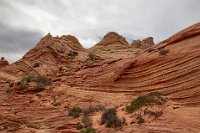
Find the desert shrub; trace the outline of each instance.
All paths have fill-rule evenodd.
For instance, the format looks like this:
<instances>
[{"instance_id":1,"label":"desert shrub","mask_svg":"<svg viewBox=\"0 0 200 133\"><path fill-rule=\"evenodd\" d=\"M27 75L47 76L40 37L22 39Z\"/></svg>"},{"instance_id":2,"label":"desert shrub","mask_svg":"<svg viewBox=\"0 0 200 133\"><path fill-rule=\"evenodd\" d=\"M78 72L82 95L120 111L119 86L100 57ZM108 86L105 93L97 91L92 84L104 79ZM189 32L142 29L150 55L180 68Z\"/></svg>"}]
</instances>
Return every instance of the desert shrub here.
<instances>
[{"instance_id":1,"label":"desert shrub","mask_svg":"<svg viewBox=\"0 0 200 133\"><path fill-rule=\"evenodd\" d=\"M84 115L82 119L82 121L84 128L92 126L92 120L88 115Z\"/></svg>"},{"instance_id":2,"label":"desert shrub","mask_svg":"<svg viewBox=\"0 0 200 133\"><path fill-rule=\"evenodd\" d=\"M40 67L40 64L38 63L36 63L32 66L35 67Z\"/></svg>"},{"instance_id":3,"label":"desert shrub","mask_svg":"<svg viewBox=\"0 0 200 133\"><path fill-rule=\"evenodd\" d=\"M83 125L79 122L78 122L75 127L78 131L79 130L83 129Z\"/></svg>"},{"instance_id":4,"label":"desert shrub","mask_svg":"<svg viewBox=\"0 0 200 133\"><path fill-rule=\"evenodd\" d=\"M83 111L85 115L87 115L91 113L95 112L95 108L91 105L88 106L88 107L83 110L85 111Z\"/></svg>"},{"instance_id":5,"label":"desert shrub","mask_svg":"<svg viewBox=\"0 0 200 133\"><path fill-rule=\"evenodd\" d=\"M160 55L165 55L169 53L169 50L167 49L163 49L165 48L159 50L159 52Z\"/></svg>"},{"instance_id":6,"label":"desert shrub","mask_svg":"<svg viewBox=\"0 0 200 133\"><path fill-rule=\"evenodd\" d=\"M140 96L131 102L130 106L127 106L126 108L126 112L131 113L136 110L140 108L146 104L153 103L157 102L155 101L156 97L160 97L161 95L161 93L157 92L152 92L146 95Z\"/></svg>"},{"instance_id":7,"label":"desert shrub","mask_svg":"<svg viewBox=\"0 0 200 133\"><path fill-rule=\"evenodd\" d=\"M80 112L81 114L83 110L79 107L74 107L70 109L69 110L68 115L73 117L76 118L80 116Z\"/></svg>"},{"instance_id":8,"label":"desert shrub","mask_svg":"<svg viewBox=\"0 0 200 133\"><path fill-rule=\"evenodd\" d=\"M93 61L97 59L97 56L95 54L91 53L88 54L89 59Z\"/></svg>"},{"instance_id":9,"label":"desert shrub","mask_svg":"<svg viewBox=\"0 0 200 133\"><path fill-rule=\"evenodd\" d=\"M44 75L38 75L35 79L37 83L41 83L45 85L47 85L51 84L51 80L49 79Z\"/></svg>"},{"instance_id":10,"label":"desert shrub","mask_svg":"<svg viewBox=\"0 0 200 133\"><path fill-rule=\"evenodd\" d=\"M90 127L86 128L84 131L83 129L79 132L82 133L96 133L96 130L94 128Z\"/></svg>"},{"instance_id":11,"label":"desert shrub","mask_svg":"<svg viewBox=\"0 0 200 133\"><path fill-rule=\"evenodd\" d=\"M31 75L29 76L25 76L27 77L22 78L21 82L27 82L28 83L34 80L35 77Z\"/></svg>"},{"instance_id":12,"label":"desert shrub","mask_svg":"<svg viewBox=\"0 0 200 133\"><path fill-rule=\"evenodd\" d=\"M22 78L20 82L17 83L18 88L21 89L25 89L27 83L28 83L34 80L34 76L27 76L23 78Z\"/></svg>"},{"instance_id":13,"label":"desert shrub","mask_svg":"<svg viewBox=\"0 0 200 133\"><path fill-rule=\"evenodd\" d=\"M115 127L113 128L121 126L121 120L118 118L116 113L117 113L116 109L115 108L111 108L109 109L108 109L102 114L101 121L102 124L106 124L106 127Z\"/></svg>"}]
</instances>

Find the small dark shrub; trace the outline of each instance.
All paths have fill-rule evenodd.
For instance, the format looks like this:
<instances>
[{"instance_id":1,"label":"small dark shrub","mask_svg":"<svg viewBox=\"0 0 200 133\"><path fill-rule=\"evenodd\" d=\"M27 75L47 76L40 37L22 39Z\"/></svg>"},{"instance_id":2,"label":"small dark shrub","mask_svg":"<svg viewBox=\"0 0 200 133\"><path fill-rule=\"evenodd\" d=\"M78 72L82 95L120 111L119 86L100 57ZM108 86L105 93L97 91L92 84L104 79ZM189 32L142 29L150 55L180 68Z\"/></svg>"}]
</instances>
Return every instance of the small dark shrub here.
<instances>
[{"instance_id":1,"label":"small dark shrub","mask_svg":"<svg viewBox=\"0 0 200 133\"><path fill-rule=\"evenodd\" d=\"M93 61L97 59L97 56L95 54L91 53L88 54L89 59Z\"/></svg>"},{"instance_id":2,"label":"small dark shrub","mask_svg":"<svg viewBox=\"0 0 200 133\"><path fill-rule=\"evenodd\" d=\"M84 108L84 114L87 115L91 113L95 112L95 108L93 106L89 105L85 110Z\"/></svg>"},{"instance_id":3,"label":"small dark shrub","mask_svg":"<svg viewBox=\"0 0 200 133\"><path fill-rule=\"evenodd\" d=\"M165 55L169 53L169 50L167 49L162 48L164 49L160 49L159 54L161 55Z\"/></svg>"},{"instance_id":4,"label":"small dark shrub","mask_svg":"<svg viewBox=\"0 0 200 133\"><path fill-rule=\"evenodd\" d=\"M126 112L131 113L136 110L140 108L146 104L155 103L156 103L156 97L160 97L161 95L161 93L157 92L152 92L146 95L140 96L131 102L131 105L126 107Z\"/></svg>"},{"instance_id":5,"label":"small dark shrub","mask_svg":"<svg viewBox=\"0 0 200 133\"><path fill-rule=\"evenodd\" d=\"M41 84L47 85L51 84L51 80L49 79L44 75L38 75L35 80L36 80L37 83L43 83Z\"/></svg>"},{"instance_id":6,"label":"small dark shrub","mask_svg":"<svg viewBox=\"0 0 200 133\"><path fill-rule=\"evenodd\" d=\"M79 107L74 107L70 109L69 110L68 115L73 117L76 118L80 116L80 112L81 114L83 110Z\"/></svg>"},{"instance_id":7,"label":"small dark shrub","mask_svg":"<svg viewBox=\"0 0 200 133\"><path fill-rule=\"evenodd\" d=\"M94 128L90 127L86 128L84 131L83 129L79 132L82 133L96 133L96 130Z\"/></svg>"},{"instance_id":8,"label":"small dark shrub","mask_svg":"<svg viewBox=\"0 0 200 133\"><path fill-rule=\"evenodd\" d=\"M78 52L74 51L70 51L67 55L73 58L78 55Z\"/></svg>"},{"instance_id":9,"label":"small dark shrub","mask_svg":"<svg viewBox=\"0 0 200 133\"><path fill-rule=\"evenodd\" d=\"M82 121L84 128L92 126L92 120L88 115L84 115L82 119Z\"/></svg>"},{"instance_id":10,"label":"small dark shrub","mask_svg":"<svg viewBox=\"0 0 200 133\"><path fill-rule=\"evenodd\" d=\"M27 84L28 83L34 80L34 76L29 76L22 78L20 82L17 83L18 88L21 89L25 89L25 88Z\"/></svg>"},{"instance_id":11,"label":"small dark shrub","mask_svg":"<svg viewBox=\"0 0 200 133\"><path fill-rule=\"evenodd\" d=\"M36 63L32 66L35 67L40 67L40 64L38 63Z\"/></svg>"},{"instance_id":12,"label":"small dark shrub","mask_svg":"<svg viewBox=\"0 0 200 133\"><path fill-rule=\"evenodd\" d=\"M79 130L83 129L83 125L79 122L78 122L75 127L78 131Z\"/></svg>"},{"instance_id":13,"label":"small dark shrub","mask_svg":"<svg viewBox=\"0 0 200 133\"><path fill-rule=\"evenodd\" d=\"M21 82L27 82L28 83L34 80L35 77L33 76L29 76L22 78Z\"/></svg>"},{"instance_id":14,"label":"small dark shrub","mask_svg":"<svg viewBox=\"0 0 200 133\"><path fill-rule=\"evenodd\" d=\"M121 125L121 120L117 117L116 110L115 108L112 108L108 109L102 114L101 121L102 124L106 124L106 127L111 127L115 128L116 127L120 127Z\"/></svg>"}]
</instances>

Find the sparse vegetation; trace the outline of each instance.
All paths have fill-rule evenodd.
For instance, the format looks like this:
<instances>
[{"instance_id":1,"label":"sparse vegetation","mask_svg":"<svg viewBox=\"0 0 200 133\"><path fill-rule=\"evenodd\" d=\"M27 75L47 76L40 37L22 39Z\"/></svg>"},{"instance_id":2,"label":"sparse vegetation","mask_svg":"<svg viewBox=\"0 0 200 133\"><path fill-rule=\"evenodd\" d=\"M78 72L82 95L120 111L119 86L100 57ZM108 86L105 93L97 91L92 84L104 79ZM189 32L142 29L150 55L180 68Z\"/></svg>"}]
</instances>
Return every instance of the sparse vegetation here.
<instances>
[{"instance_id":1,"label":"sparse vegetation","mask_svg":"<svg viewBox=\"0 0 200 133\"><path fill-rule=\"evenodd\" d=\"M170 50L166 49L163 48L159 50L159 54L161 55L165 55L169 53L169 51Z\"/></svg>"},{"instance_id":2,"label":"sparse vegetation","mask_svg":"<svg viewBox=\"0 0 200 133\"><path fill-rule=\"evenodd\" d=\"M40 91L44 90L45 85L47 85L51 84L51 80L46 77L47 76L41 75L35 76L37 77L30 75L32 76L29 76L22 78L20 82L17 83L18 88L21 89L25 89L27 84L27 83L31 82L35 82L37 83L35 87L35 91Z\"/></svg>"},{"instance_id":3,"label":"sparse vegetation","mask_svg":"<svg viewBox=\"0 0 200 133\"><path fill-rule=\"evenodd\" d=\"M81 113L84 111L79 107L74 107L70 109L69 110L68 115L73 117L76 118L80 116L80 112Z\"/></svg>"},{"instance_id":4,"label":"sparse vegetation","mask_svg":"<svg viewBox=\"0 0 200 133\"><path fill-rule=\"evenodd\" d=\"M83 111L85 115L87 115L91 113L95 112L95 108L91 105L88 106L88 107L83 110L85 111Z\"/></svg>"},{"instance_id":5,"label":"sparse vegetation","mask_svg":"<svg viewBox=\"0 0 200 133\"><path fill-rule=\"evenodd\" d=\"M79 132L81 133L96 133L96 130L94 128L90 127L89 127L85 129L83 129Z\"/></svg>"},{"instance_id":6,"label":"sparse vegetation","mask_svg":"<svg viewBox=\"0 0 200 133\"><path fill-rule=\"evenodd\" d=\"M97 58L97 56L93 53L90 52L88 55L89 59L93 61L95 61Z\"/></svg>"},{"instance_id":7,"label":"sparse vegetation","mask_svg":"<svg viewBox=\"0 0 200 133\"><path fill-rule=\"evenodd\" d=\"M37 83L41 83L45 85L47 85L51 84L51 80L49 79L44 75L38 75L35 79L35 80Z\"/></svg>"},{"instance_id":8,"label":"sparse vegetation","mask_svg":"<svg viewBox=\"0 0 200 133\"><path fill-rule=\"evenodd\" d=\"M154 103L156 103L156 97L160 97L161 95L161 93L157 92L154 92L150 93L146 95L140 96L131 102L131 105L126 107L126 112L131 113L136 110L147 104Z\"/></svg>"},{"instance_id":9,"label":"sparse vegetation","mask_svg":"<svg viewBox=\"0 0 200 133\"><path fill-rule=\"evenodd\" d=\"M101 121L102 124L106 124L106 127L112 127L110 128L120 127L122 125L121 121L117 116L117 110L115 108L111 108L109 109L108 109L102 114Z\"/></svg>"},{"instance_id":10,"label":"sparse vegetation","mask_svg":"<svg viewBox=\"0 0 200 133\"><path fill-rule=\"evenodd\" d=\"M79 122L78 122L75 127L78 131L79 130L83 129L83 125Z\"/></svg>"},{"instance_id":11,"label":"sparse vegetation","mask_svg":"<svg viewBox=\"0 0 200 133\"><path fill-rule=\"evenodd\" d=\"M84 115L82 119L82 121L84 128L92 126L92 120L88 115Z\"/></svg>"}]
</instances>

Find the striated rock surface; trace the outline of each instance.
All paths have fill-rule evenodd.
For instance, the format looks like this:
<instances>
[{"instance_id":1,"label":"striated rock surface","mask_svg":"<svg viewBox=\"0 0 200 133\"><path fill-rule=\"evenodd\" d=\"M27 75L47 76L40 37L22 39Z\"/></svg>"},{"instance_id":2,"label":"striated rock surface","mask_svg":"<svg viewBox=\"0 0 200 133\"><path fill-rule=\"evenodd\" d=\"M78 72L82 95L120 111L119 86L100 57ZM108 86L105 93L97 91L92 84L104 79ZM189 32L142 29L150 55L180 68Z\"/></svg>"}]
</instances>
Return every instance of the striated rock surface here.
<instances>
[{"instance_id":1,"label":"striated rock surface","mask_svg":"<svg viewBox=\"0 0 200 133\"><path fill-rule=\"evenodd\" d=\"M90 105L95 106L102 106L107 108L116 107L119 118L127 122L118 130L106 128L100 122L103 111L95 112L90 114L93 123L92 127L96 128L98 132L122 133L141 132L147 133L152 132L158 133L162 132L179 133L198 133L200 130L200 81L200 35L198 31L200 25L198 23L174 35L168 39L154 46L152 38L146 39L143 43L150 43L151 49L135 51L129 47L125 40L120 35L111 32L104 37L102 41L97 45L90 49L84 49L75 37L71 36L53 37L49 34L40 41L35 48L31 50L20 60L0 70L0 132L5 133L9 132L14 133L25 133L32 132L39 133L43 132L48 133L76 133L80 132L75 127L76 123L81 121L83 116L76 118L68 116L69 108L76 107L86 108ZM140 125L132 122L135 115L143 113L146 109L138 110L129 115L124 111L126 107L135 97L154 91L161 92L167 101L164 105L159 105L155 107L147 107L151 110L162 111L162 115L158 118L152 119L145 116L145 123ZM45 87L43 91L37 93L20 90L16 90L15 85L24 77L28 75L36 75L43 74L52 79L52 84ZM93 52L102 59L89 59L88 52ZM159 54L162 49L169 51L164 55ZM32 66L37 62L39 63L38 67ZM63 51L59 52L60 47ZM109 50L106 48L114 48ZM78 55L73 52L78 52ZM72 58L71 55L76 56ZM67 53L71 51L71 54Z\"/></svg>"},{"instance_id":2,"label":"striated rock surface","mask_svg":"<svg viewBox=\"0 0 200 133\"><path fill-rule=\"evenodd\" d=\"M153 37L148 37L142 40L143 41L138 40L134 40L132 41L131 46L136 47L134 48L146 49L152 47L154 44Z\"/></svg>"},{"instance_id":3,"label":"striated rock surface","mask_svg":"<svg viewBox=\"0 0 200 133\"><path fill-rule=\"evenodd\" d=\"M3 56L0 61L0 68L4 67L9 65L9 63L6 59L5 60Z\"/></svg>"}]
</instances>

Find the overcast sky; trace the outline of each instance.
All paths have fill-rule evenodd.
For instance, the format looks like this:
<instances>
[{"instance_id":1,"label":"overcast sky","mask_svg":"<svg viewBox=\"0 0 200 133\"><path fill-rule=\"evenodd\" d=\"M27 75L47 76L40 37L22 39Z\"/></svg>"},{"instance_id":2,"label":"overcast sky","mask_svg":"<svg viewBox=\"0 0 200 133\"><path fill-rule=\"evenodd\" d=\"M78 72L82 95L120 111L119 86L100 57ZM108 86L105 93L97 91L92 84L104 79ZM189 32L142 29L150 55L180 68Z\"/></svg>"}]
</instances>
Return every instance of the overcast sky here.
<instances>
[{"instance_id":1,"label":"overcast sky","mask_svg":"<svg viewBox=\"0 0 200 133\"><path fill-rule=\"evenodd\" d=\"M200 0L0 0L0 57L3 56L11 62L15 61L21 58L29 49L34 47L39 40L49 32L54 36L58 35L69 34L76 36L84 47L88 48L96 44L108 31L114 31L126 37L129 42L133 39L142 39L148 36L153 36L156 43L165 39L180 30L184 28L200 21Z\"/></svg>"}]
</instances>

